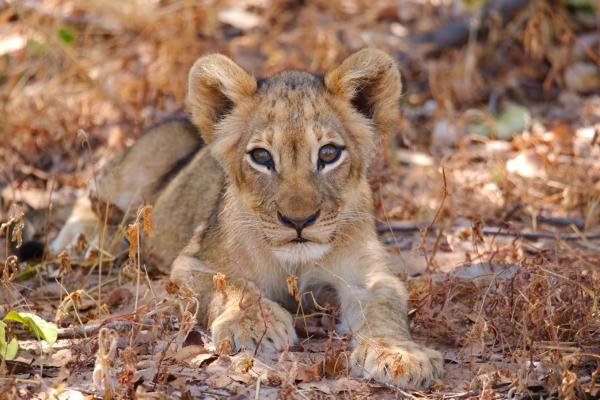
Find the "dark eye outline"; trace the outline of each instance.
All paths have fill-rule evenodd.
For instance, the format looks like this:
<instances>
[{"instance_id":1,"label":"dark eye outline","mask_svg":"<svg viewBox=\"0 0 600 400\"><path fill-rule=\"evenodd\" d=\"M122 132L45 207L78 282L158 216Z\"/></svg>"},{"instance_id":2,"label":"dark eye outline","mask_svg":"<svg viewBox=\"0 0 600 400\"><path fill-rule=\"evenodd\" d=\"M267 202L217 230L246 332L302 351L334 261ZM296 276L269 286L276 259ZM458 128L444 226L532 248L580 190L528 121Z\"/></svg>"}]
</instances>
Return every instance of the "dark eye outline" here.
<instances>
[{"instance_id":1,"label":"dark eye outline","mask_svg":"<svg viewBox=\"0 0 600 400\"><path fill-rule=\"evenodd\" d=\"M339 160L345 147L346 146L341 146L333 144L334 143L329 143L319 148L318 155L319 155L318 162L318 169L321 170L328 164L332 164ZM328 146L333 147L337 152L337 153L333 159L328 161L322 160L320 157L320 153L323 148L328 147Z\"/></svg>"},{"instance_id":2,"label":"dark eye outline","mask_svg":"<svg viewBox=\"0 0 600 400\"><path fill-rule=\"evenodd\" d=\"M274 165L273 158L270 152L267 150L263 148L255 148L247 152L252 160L252 161L258 165L264 166L268 168L269 170L273 170L274 169ZM267 153L269 157L269 161L261 161L256 158L255 153L259 151L263 151Z\"/></svg>"}]
</instances>

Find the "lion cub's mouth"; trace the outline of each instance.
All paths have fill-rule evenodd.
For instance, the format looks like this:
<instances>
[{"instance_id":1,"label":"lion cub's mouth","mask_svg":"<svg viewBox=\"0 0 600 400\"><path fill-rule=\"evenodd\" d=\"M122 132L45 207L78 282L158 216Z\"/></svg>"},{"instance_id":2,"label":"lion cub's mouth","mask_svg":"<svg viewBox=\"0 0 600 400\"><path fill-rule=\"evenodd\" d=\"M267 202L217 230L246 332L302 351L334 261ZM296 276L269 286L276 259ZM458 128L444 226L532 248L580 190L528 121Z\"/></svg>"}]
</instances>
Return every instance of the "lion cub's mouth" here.
<instances>
[{"instance_id":1,"label":"lion cub's mouth","mask_svg":"<svg viewBox=\"0 0 600 400\"><path fill-rule=\"evenodd\" d=\"M310 242L310 241L300 236L299 236L289 242L292 243L303 243Z\"/></svg>"}]
</instances>

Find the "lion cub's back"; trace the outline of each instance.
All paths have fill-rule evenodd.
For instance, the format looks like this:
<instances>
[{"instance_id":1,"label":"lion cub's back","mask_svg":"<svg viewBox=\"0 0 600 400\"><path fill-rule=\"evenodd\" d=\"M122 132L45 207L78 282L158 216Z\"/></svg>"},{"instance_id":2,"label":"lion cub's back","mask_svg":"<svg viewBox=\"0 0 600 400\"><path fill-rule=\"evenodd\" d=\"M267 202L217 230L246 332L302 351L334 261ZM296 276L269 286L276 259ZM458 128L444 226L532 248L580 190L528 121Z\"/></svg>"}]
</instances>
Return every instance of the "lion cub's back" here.
<instances>
[{"instance_id":1,"label":"lion cub's back","mask_svg":"<svg viewBox=\"0 0 600 400\"><path fill-rule=\"evenodd\" d=\"M197 129L187 119L181 118L165 122L146 129L144 134L129 148L111 160L103 169L98 178L97 195L103 200L117 206L120 210L125 211L129 209L134 210L143 203L153 203L167 182L173 178L174 172L178 170L178 165L187 162L204 144Z\"/></svg>"}]
</instances>

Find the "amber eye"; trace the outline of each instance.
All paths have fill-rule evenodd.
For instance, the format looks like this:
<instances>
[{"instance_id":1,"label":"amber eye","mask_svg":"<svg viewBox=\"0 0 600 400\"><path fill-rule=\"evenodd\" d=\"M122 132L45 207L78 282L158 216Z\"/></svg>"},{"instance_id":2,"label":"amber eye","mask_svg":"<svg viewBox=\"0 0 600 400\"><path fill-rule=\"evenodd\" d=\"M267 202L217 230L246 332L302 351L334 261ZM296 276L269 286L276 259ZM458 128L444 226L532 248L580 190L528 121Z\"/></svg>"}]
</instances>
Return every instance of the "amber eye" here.
<instances>
[{"instance_id":1,"label":"amber eye","mask_svg":"<svg viewBox=\"0 0 600 400\"><path fill-rule=\"evenodd\" d=\"M333 163L338 160L341 155L343 148L337 146L332 144L328 144L320 148L319 153L319 157L318 161L319 165L319 169L321 169L327 164Z\"/></svg>"},{"instance_id":2,"label":"amber eye","mask_svg":"<svg viewBox=\"0 0 600 400\"><path fill-rule=\"evenodd\" d=\"M251 157L254 162L260 165L265 166L270 169L272 169L274 165L273 164L273 159L270 153L266 150L262 148L256 148L249 152Z\"/></svg>"}]
</instances>

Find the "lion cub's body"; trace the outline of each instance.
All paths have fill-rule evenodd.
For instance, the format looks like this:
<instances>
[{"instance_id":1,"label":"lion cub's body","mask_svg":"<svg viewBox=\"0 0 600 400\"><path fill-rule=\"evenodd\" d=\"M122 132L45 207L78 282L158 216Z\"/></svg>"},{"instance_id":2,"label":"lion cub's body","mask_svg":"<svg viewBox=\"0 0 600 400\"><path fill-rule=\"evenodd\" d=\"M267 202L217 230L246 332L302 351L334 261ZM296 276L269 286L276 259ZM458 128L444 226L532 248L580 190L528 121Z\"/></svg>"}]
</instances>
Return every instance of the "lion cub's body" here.
<instances>
[{"instance_id":1,"label":"lion cub's body","mask_svg":"<svg viewBox=\"0 0 600 400\"><path fill-rule=\"evenodd\" d=\"M378 240L373 223L371 191L365 177L381 134L387 134L397 120L400 77L392 59L377 50L364 50L347 59L342 65L322 77L290 70L258 82L225 56L213 55L200 58L190 72L188 106L194 125L199 128L202 139L188 122L174 122L151 129L140 141L110 165L101 176L93 202L100 211L136 209L143 202L153 204L154 232L141 243L145 258L154 265L170 272L173 280L192 289L199 299L199 320L212 331L213 340L222 348L240 349L261 346L261 350L280 351L297 340L292 317L281 305L294 308L296 299L290 294L288 283L297 281L301 296L306 299L333 290L341 309L341 320L354 339L350 365L355 374L402 386L429 386L441 375L442 361L440 354L415 343L410 336L407 315L407 295L403 283L388 271L386 253ZM53 248L63 248L71 235L67 225ZM224 277L224 284L215 289L213 279L218 273Z\"/></svg>"},{"instance_id":2,"label":"lion cub's body","mask_svg":"<svg viewBox=\"0 0 600 400\"><path fill-rule=\"evenodd\" d=\"M134 145L111 160L98 175L91 194L93 213L88 212L90 205L87 198L78 200L81 210L75 210L66 226L51 245L52 250L57 253L76 240L77 234L84 232L88 238L97 238L98 221L107 217L109 226L120 224L126 214L133 215L142 204L152 204L155 229L151 235L143 239L142 250L144 257L154 267L168 273L172 262L192 236L195 229L208 221L223 187L223 172L204 144L197 129L186 119L181 118L150 127Z\"/></svg>"}]
</instances>

